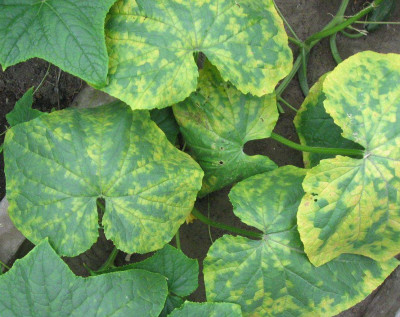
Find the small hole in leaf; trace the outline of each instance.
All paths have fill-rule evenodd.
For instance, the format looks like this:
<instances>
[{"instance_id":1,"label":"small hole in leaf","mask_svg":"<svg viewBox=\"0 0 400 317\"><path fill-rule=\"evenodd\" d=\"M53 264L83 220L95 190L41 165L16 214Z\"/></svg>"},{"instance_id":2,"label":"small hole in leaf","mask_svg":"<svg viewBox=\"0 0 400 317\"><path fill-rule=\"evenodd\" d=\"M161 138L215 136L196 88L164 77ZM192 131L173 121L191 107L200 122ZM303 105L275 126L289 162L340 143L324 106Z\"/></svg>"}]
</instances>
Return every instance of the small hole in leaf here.
<instances>
[{"instance_id":1,"label":"small hole in leaf","mask_svg":"<svg viewBox=\"0 0 400 317\"><path fill-rule=\"evenodd\" d=\"M315 199L314 198L314 202L317 202L319 200Z\"/></svg>"},{"instance_id":2,"label":"small hole in leaf","mask_svg":"<svg viewBox=\"0 0 400 317\"><path fill-rule=\"evenodd\" d=\"M221 146L220 149L222 152L224 149L224 147Z\"/></svg>"},{"instance_id":3,"label":"small hole in leaf","mask_svg":"<svg viewBox=\"0 0 400 317\"><path fill-rule=\"evenodd\" d=\"M222 165L225 163L223 161L219 161L219 164Z\"/></svg>"}]
</instances>

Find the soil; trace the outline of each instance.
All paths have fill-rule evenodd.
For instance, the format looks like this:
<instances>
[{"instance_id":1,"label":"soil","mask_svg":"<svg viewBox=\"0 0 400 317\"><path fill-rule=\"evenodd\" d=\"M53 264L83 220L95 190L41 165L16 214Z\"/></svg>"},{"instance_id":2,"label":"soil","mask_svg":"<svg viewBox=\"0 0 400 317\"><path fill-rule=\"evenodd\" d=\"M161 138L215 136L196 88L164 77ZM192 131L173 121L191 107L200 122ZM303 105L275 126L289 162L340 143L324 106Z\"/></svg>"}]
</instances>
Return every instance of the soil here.
<instances>
[{"instance_id":1,"label":"soil","mask_svg":"<svg viewBox=\"0 0 400 317\"><path fill-rule=\"evenodd\" d=\"M44 77L49 66L47 62L37 59L33 59L27 62L11 67L4 72L0 72L0 133L6 130L5 114L11 111L16 101L32 86L38 86ZM277 4L286 18L298 35L302 39L322 29L337 11L340 1L302 0L276 0ZM48 74L35 95L34 108L44 111L66 108L84 85L81 80L63 72L54 66L50 66ZM379 289L358 305L343 313L339 316L393 316L400 307L400 270L396 270ZM338 49L343 59L363 50L371 50L383 53L400 53L400 26L388 25L365 37L358 39L350 39L339 34L337 38ZM190 257L199 259L200 266L212 242L227 232L209 227L199 222L181 226L180 232L183 251ZM272 140L250 141L245 147L245 152L250 155L259 154L267 155L280 166L289 164L302 167L302 158L301 153L286 147ZM245 228L238 218L233 215L231 205L227 197L230 188L226 188L201 199L197 204L199 210L220 222ZM98 242L86 253L76 258L66 260L75 273L84 276L89 275L83 263L96 270L105 260L113 246L102 235ZM312 50L308 69L310 87L323 74L333 69L336 65L330 52L328 40L323 40ZM295 114L291 109L284 108L286 112L281 115L275 131L293 141L298 142L298 138L292 122ZM282 96L297 109L305 99L295 79ZM203 279L200 275L200 285L197 291L191 296L191 300L200 301L205 299ZM365 1L353 0L346 14L351 15L361 9ZM5 196L5 183L3 169L3 160L0 162L0 196ZM22 256L33 246L27 241L17 256ZM391 21L400 21L400 4L398 7ZM120 254L117 259L117 264L126 264L125 254ZM141 260L144 256L132 255L131 261ZM296 57L296 47L293 48Z\"/></svg>"}]
</instances>

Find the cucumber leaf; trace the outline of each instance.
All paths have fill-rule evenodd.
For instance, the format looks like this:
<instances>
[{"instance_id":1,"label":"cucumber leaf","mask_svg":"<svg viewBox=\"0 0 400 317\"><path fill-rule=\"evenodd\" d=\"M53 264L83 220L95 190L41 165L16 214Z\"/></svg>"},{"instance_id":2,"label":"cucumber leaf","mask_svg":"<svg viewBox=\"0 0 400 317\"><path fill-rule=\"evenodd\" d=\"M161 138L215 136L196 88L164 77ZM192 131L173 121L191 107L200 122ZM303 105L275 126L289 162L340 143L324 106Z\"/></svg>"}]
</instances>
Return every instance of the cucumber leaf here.
<instances>
[{"instance_id":1,"label":"cucumber leaf","mask_svg":"<svg viewBox=\"0 0 400 317\"><path fill-rule=\"evenodd\" d=\"M17 228L33 243L37 243L47 236L59 254L73 256L85 251L97 240L99 223L96 201L99 197L105 199L106 205L102 223L106 237L112 240L119 249L129 253L145 253L162 248L171 239L192 209L196 195L200 188L203 171L188 155L177 150L150 118L148 111L132 111L127 105L118 102L92 109L68 109L56 112L16 126L7 131L4 153L10 216Z\"/></svg>"},{"instance_id":2,"label":"cucumber leaf","mask_svg":"<svg viewBox=\"0 0 400 317\"><path fill-rule=\"evenodd\" d=\"M104 36L104 23L106 15L115 0L65 0L61 1L47 0L2 0L0 8L0 34L0 64L5 68L34 57L42 58L52 63L67 72L79 77L92 84L99 86L105 85L107 76L108 58Z\"/></svg>"},{"instance_id":3,"label":"cucumber leaf","mask_svg":"<svg viewBox=\"0 0 400 317\"><path fill-rule=\"evenodd\" d=\"M314 267L309 261L303 249L296 224L296 213L303 194L302 184L306 171L292 166L286 166L267 173L256 175L241 182L234 186L229 196L234 208L234 212L243 222L260 230L264 233L263 239L257 240L226 235L216 241L211 247L204 262L204 271L207 300L215 302L231 302L241 305L243 316L332 316L350 307L360 301L376 288L398 266L398 261L394 259L381 263L360 255L343 255L321 267Z\"/></svg>"},{"instance_id":4,"label":"cucumber leaf","mask_svg":"<svg viewBox=\"0 0 400 317\"><path fill-rule=\"evenodd\" d=\"M260 96L271 93L278 82L290 72L292 65L292 55L282 21L274 7L273 1L267 0L256 1L248 0L237 1L233 0L222 0L214 2L206 0L189 1L169 0L165 1L149 0L119 0L111 9L106 22L106 35L110 61L108 80L109 84L103 88L106 92L125 102L135 109L163 108L185 99L196 89L198 73L196 64L193 58L193 53L201 51L217 66L225 80L230 81L242 92Z\"/></svg>"},{"instance_id":5,"label":"cucumber leaf","mask_svg":"<svg viewBox=\"0 0 400 317\"><path fill-rule=\"evenodd\" d=\"M198 285L199 266L197 260L188 258L183 252L168 244L158 251L151 257L143 261L135 263L114 269L111 271L118 271L136 269L142 269L151 272L160 274L166 277L168 286L168 296L163 310L160 316L166 316L176 308L181 306L184 301L183 297L188 296L197 289Z\"/></svg>"},{"instance_id":6,"label":"cucumber leaf","mask_svg":"<svg viewBox=\"0 0 400 317\"><path fill-rule=\"evenodd\" d=\"M34 119L46 113L32 108L33 100L33 88L30 88L16 103L12 111L7 114L6 117L8 124L12 127L18 124L26 122Z\"/></svg>"},{"instance_id":7,"label":"cucumber leaf","mask_svg":"<svg viewBox=\"0 0 400 317\"><path fill-rule=\"evenodd\" d=\"M174 113L191 154L205 171L202 190L199 194L201 196L224 187L232 183L256 174L272 170L278 166L266 156L248 156L243 151L244 144L250 140L266 138L270 136L278 119L275 94L259 97L244 95L230 84L223 81L215 67L206 62L204 69L200 71L200 78L198 88L189 98L173 107Z\"/></svg>"},{"instance_id":8,"label":"cucumber leaf","mask_svg":"<svg viewBox=\"0 0 400 317\"><path fill-rule=\"evenodd\" d=\"M242 317L240 306L235 304L229 303L205 303L185 302L183 306L178 309L176 309L168 316L173 317L189 317L193 316L200 317Z\"/></svg>"},{"instance_id":9,"label":"cucumber leaf","mask_svg":"<svg viewBox=\"0 0 400 317\"><path fill-rule=\"evenodd\" d=\"M151 118L157 125L165 134L170 142L174 145L175 145L178 137L179 131L179 127L176 121L171 107L167 107L169 108L158 109L154 109L150 112Z\"/></svg>"},{"instance_id":10,"label":"cucumber leaf","mask_svg":"<svg viewBox=\"0 0 400 317\"><path fill-rule=\"evenodd\" d=\"M26 257L17 261L8 273L0 276L0 307L1 315L5 317L20 316L118 316L127 316L134 312L139 316L156 316L160 313L167 295L167 284L163 276L142 270L133 270L106 274L94 277L84 278L75 276L64 262L58 257L46 239L31 251Z\"/></svg>"},{"instance_id":11,"label":"cucumber leaf","mask_svg":"<svg viewBox=\"0 0 400 317\"><path fill-rule=\"evenodd\" d=\"M400 127L398 123L400 119L400 89L398 84L400 80L400 55L362 52L348 59L327 76L323 85L323 91L326 97L324 107L336 124L342 128L342 136L360 144L366 149L363 159L356 159L345 157L323 160L320 165L311 169L304 180L303 187L306 193L299 208L298 221L301 238L305 246L305 250L312 263L317 266L325 263L343 253L351 253L365 255L379 261L387 260L400 252L400 209L399 205L400 177Z\"/></svg>"},{"instance_id":12,"label":"cucumber leaf","mask_svg":"<svg viewBox=\"0 0 400 317\"><path fill-rule=\"evenodd\" d=\"M326 75L323 75L319 80L310 90L309 94L306 98L296 115L294 122L301 144L316 147L340 148L359 149L363 149L363 147L352 141L341 137L342 129L335 124L331 116L326 111L323 104L326 98L322 90L323 85ZM306 168L310 168L319 164L322 159L332 158L336 155L314 153L304 152L303 155L304 164Z\"/></svg>"}]
</instances>

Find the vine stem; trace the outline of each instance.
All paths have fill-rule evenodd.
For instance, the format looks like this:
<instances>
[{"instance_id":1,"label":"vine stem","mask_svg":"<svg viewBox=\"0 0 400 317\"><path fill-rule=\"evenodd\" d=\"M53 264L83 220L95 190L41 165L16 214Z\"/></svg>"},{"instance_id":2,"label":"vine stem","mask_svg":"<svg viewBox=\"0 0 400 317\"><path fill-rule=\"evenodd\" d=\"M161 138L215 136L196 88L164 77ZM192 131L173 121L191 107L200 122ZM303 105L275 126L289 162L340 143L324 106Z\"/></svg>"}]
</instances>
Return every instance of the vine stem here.
<instances>
[{"instance_id":1,"label":"vine stem","mask_svg":"<svg viewBox=\"0 0 400 317\"><path fill-rule=\"evenodd\" d=\"M370 5L353 16L336 25L332 27L327 28L321 31L316 33L308 38L304 43L308 45L311 44L315 41L318 41L344 29L357 21L367 14L381 3L384 0L374 0L374 2Z\"/></svg>"},{"instance_id":2,"label":"vine stem","mask_svg":"<svg viewBox=\"0 0 400 317\"><path fill-rule=\"evenodd\" d=\"M0 265L4 267L5 269L10 270L10 267L6 265L6 264L1 261L0 260Z\"/></svg>"},{"instance_id":3,"label":"vine stem","mask_svg":"<svg viewBox=\"0 0 400 317\"><path fill-rule=\"evenodd\" d=\"M347 28L370 12L374 8L378 6L383 0L374 0L374 2L364 9L352 17L345 19L344 14L350 0L343 0L339 8L337 13L333 19L325 26L323 30L312 35L303 43L304 51L302 51L295 61L292 69L288 76L283 80L276 90L276 95L279 97L287 87L298 71L303 65L302 71L304 67L304 53L307 54L310 52L313 47L323 39L343 30ZM305 86L306 74L302 74L303 83Z\"/></svg>"},{"instance_id":4,"label":"vine stem","mask_svg":"<svg viewBox=\"0 0 400 317\"><path fill-rule=\"evenodd\" d=\"M242 229L235 227L216 222L203 215L202 213L195 208L193 208L192 213L192 215L202 222L208 225L225 230L230 231L237 234L248 237L261 239L262 237L262 233L259 233Z\"/></svg>"},{"instance_id":5,"label":"vine stem","mask_svg":"<svg viewBox=\"0 0 400 317\"><path fill-rule=\"evenodd\" d=\"M114 248L110 254L109 258L106 261L95 273L107 270L111 266L113 265L116 257L119 251L118 250L115 246Z\"/></svg>"},{"instance_id":6,"label":"vine stem","mask_svg":"<svg viewBox=\"0 0 400 317\"><path fill-rule=\"evenodd\" d=\"M275 133L271 133L271 138L287 146L300 151L307 152L323 154L341 155L350 156L364 156L364 150L356 149L333 148L314 147L302 145L299 144L291 141Z\"/></svg>"},{"instance_id":7,"label":"vine stem","mask_svg":"<svg viewBox=\"0 0 400 317\"><path fill-rule=\"evenodd\" d=\"M175 240L177 249L180 250L181 250L180 236L179 229L178 230L175 235Z\"/></svg>"}]
</instances>

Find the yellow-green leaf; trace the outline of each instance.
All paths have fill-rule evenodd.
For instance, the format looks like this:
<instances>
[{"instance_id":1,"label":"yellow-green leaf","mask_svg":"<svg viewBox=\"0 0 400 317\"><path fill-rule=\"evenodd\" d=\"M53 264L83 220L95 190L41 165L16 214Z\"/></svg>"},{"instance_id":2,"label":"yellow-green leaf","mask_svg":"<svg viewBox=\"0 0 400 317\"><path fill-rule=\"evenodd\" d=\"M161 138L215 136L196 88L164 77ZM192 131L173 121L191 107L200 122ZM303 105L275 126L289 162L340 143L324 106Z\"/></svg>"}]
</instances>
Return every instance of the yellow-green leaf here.
<instances>
[{"instance_id":1,"label":"yellow-green leaf","mask_svg":"<svg viewBox=\"0 0 400 317\"><path fill-rule=\"evenodd\" d=\"M386 260L400 252L400 207L398 198L400 194L400 86L400 54L381 54L370 52L361 52L342 63L326 77L323 86L323 91L326 97L324 107L336 124L343 129L342 136L360 144L366 149L363 159L356 159L341 157L321 161L320 165L310 170L303 183L306 194L300 206L298 217L299 230L307 254L314 265L321 265L343 253L352 253L364 255L380 261Z\"/></svg>"},{"instance_id":2,"label":"yellow-green leaf","mask_svg":"<svg viewBox=\"0 0 400 317\"><path fill-rule=\"evenodd\" d=\"M218 68L224 80L230 80L240 91L260 96L272 93L278 81L288 74L292 66L292 54L287 44L287 38L282 21L276 11L272 0L243 0L239 2L234 0L211 1L207 0L168 0L164 1L150 0L119 0L111 9L106 22L106 31L107 43L110 59L108 84L103 90L124 101L135 109L162 108L183 100L196 89L198 73L193 53L202 51Z\"/></svg>"},{"instance_id":3,"label":"yellow-green leaf","mask_svg":"<svg viewBox=\"0 0 400 317\"><path fill-rule=\"evenodd\" d=\"M269 316L273 317L286 316L333 316L359 302L383 282L386 277L399 265L395 258L385 262L377 262L369 258L357 255L343 255L320 267L313 266L307 258L297 230L296 219L297 210L303 195L302 183L306 170L287 166L267 173L256 175L241 182L234 186L229 196L234 207L234 213L244 222L261 230L264 234L262 240L253 240L243 237L224 236L216 241L211 247L204 262L204 274L207 299L213 302L229 302L241 305L243 316Z\"/></svg>"},{"instance_id":4,"label":"yellow-green leaf","mask_svg":"<svg viewBox=\"0 0 400 317\"><path fill-rule=\"evenodd\" d=\"M203 173L199 166L188 155L177 150L150 118L148 111L133 111L127 106L119 102L92 109L69 109L52 113L18 125L9 130L6 136L4 153L10 216L17 228L35 244L47 236L60 254L72 256L87 250L98 238L98 216L96 202L98 198L105 198L106 207L102 221L106 237L112 240L119 249L129 253L137 252L144 253L159 249L170 240L192 209L197 193L200 189Z\"/></svg>"},{"instance_id":5,"label":"yellow-green leaf","mask_svg":"<svg viewBox=\"0 0 400 317\"><path fill-rule=\"evenodd\" d=\"M235 304L229 303L205 303L185 302L182 307L173 311L169 316L172 317L218 317L242 317L240 306Z\"/></svg>"},{"instance_id":6,"label":"yellow-green leaf","mask_svg":"<svg viewBox=\"0 0 400 317\"><path fill-rule=\"evenodd\" d=\"M200 73L200 78L198 88L189 98L173 107L174 113L191 154L199 163L205 172L202 189L199 195L201 196L253 175L277 168L276 164L267 157L259 155L253 156L246 155L243 151L244 144L251 140L269 137L278 119L275 95L267 95L263 97L256 97L249 94L244 95L229 83L223 82L216 68L206 61L205 67Z\"/></svg>"},{"instance_id":7,"label":"yellow-green leaf","mask_svg":"<svg viewBox=\"0 0 400 317\"><path fill-rule=\"evenodd\" d=\"M341 136L342 131L340 127L335 124L331 116L327 114L323 104L326 98L322 90L323 85L326 75L323 75L319 80L310 90L308 95L301 106L294 120L295 127L298 133L301 144L316 147L340 148L357 149L363 149L363 147L356 143ZM335 157L334 155L304 152L303 153L303 160L306 168L310 168L316 166L323 159Z\"/></svg>"}]
</instances>

